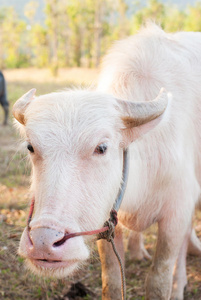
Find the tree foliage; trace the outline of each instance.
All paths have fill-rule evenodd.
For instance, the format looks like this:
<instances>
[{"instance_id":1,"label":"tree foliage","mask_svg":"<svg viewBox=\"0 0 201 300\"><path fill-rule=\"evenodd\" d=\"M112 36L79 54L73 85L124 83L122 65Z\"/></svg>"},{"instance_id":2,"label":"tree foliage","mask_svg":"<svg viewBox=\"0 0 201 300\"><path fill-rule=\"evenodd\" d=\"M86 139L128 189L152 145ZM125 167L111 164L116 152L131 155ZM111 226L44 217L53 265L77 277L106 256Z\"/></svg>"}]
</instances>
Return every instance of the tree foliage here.
<instances>
[{"instance_id":1,"label":"tree foliage","mask_svg":"<svg viewBox=\"0 0 201 300\"><path fill-rule=\"evenodd\" d=\"M142 24L144 24L147 20L151 20L159 24L167 31L172 32L180 30L193 31L201 31L201 2L182 10L173 5L166 5L158 0L149 0L146 7L139 9L137 2L133 1L132 10L128 5L126 0L59 0L45 0L45 21L41 23L35 21L37 10L37 1L29 1L24 8L24 14L27 18L22 20L17 14L13 7L4 7L0 12L0 68L16 68L28 66L45 67L50 67L55 75L59 67L98 67L102 56L110 46L114 40L120 39L137 32Z\"/></svg>"}]
</instances>

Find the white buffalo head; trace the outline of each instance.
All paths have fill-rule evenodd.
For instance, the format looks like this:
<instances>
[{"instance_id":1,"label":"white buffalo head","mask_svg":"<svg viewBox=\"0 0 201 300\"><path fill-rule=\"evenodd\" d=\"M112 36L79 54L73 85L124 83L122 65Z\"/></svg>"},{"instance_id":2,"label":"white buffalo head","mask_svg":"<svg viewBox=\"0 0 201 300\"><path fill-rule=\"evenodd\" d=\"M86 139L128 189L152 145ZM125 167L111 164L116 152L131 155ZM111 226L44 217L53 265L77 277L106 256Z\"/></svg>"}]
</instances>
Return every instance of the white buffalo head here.
<instances>
[{"instance_id":1,"label":"white buffalo head","mask_svg":"<svg viewBox=\"0 0 201 300\"><path fill-rule=\"evenodd\" d=\"M33 216L28 228L25 229L21 238L19 249L19 254L25 258L30 268L35 272L46 276L63 277L73 272L81 264L89 258L89 243L92 238L80 236L65 240L65 234L101 228L108 217L119 189L122 175L122 164L123 148L128 147L131 142L156 126L163 117L168 103L168 95L163 89L154 101L134 103L116 99L109 95L94 91L68 91L35 97L35 88L20 98L13 107L13 114L26 140L32 164L32 184L31 188L35 202Z\"/></svg>"}]
</instances>

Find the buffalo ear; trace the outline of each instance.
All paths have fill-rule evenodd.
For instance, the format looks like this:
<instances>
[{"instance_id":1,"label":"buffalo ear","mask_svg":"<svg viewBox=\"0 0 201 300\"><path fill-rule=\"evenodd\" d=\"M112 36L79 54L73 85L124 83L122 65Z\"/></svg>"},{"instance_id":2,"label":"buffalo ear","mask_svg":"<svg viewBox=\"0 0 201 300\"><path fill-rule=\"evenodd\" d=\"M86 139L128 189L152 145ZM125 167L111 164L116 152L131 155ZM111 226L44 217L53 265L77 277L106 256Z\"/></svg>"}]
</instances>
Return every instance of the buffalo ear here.
<instances>
[{"instance_id":1,"label":"buffalo ear","mask_svg":"<svg viewBox=\"0 0 201 300\"><path fill-rule=\"evenodd\" d=\"M117 100L118 106L121 112L121 119L123 122L123 126L122 130L124 138L124 143L126 142L127 145L152 129L162 120L165 114L166 109L171 98L171 94L167 93L165 89L161 88L159 95L155 99L151 101L139 102L133 102L121 100Z\"/></svg>"},{"instance_id":2,"label":"buffalo ear","mask_svg":"<svg viewBox=\"0 0 201 300\"><path fill-rule=\"evenodd\" d=\"M13 115L18 122L19 122L23 125L25 125L25 120L24 116L26 109L30 102L34 97L36 90L37 89L33 88L25 94L19 99L16 101L13 107L12 111Z\"/></svg>"}]
</instances>

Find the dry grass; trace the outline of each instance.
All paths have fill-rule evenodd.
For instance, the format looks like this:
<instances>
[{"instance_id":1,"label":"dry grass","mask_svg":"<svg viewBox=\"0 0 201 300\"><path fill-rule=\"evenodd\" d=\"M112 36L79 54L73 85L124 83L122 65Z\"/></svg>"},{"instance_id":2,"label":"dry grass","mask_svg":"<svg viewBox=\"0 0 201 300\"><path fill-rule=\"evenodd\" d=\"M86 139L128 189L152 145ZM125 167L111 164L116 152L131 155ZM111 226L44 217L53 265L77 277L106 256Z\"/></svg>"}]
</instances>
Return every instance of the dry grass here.
<instances>
[{"instance_id":1,"label":"dry grass","mask_svg":"<svg viewBox=\"0 0 201 300\"><path fill-rule=\"evenodd\" d=\"M12 82L19 82L20 84L26 80L26 82L43 83L50 83L67 85L72 84L78 85L94 84L97 82L98 74L98 70L96 69L75 68L67 69L59 69L58 77L54 77L49 69L44 69L28 68L26 69L14 69L6 70L4 73L7 81Z\"/></svg>"},{"instance_id":2,"label":"dry grass","mask_svg":"<svg viewBox=\"0 0 201 300\"><path fill-rule=\"evenodd\" d=\"M60 299L68 299L67 293L72 283L79 280L95 294L82 297L78 297L73 299L81 299L96 300L101 299L101 286L100 263L97 257L97 251L87 266L73 278L66 280L60 280L40 279L32 275L24 269L23 259L17 256L17 250L21 233L26 225L27 211L29 196L28 192L30 167L26 160L26 155L19 146L19 139L12 127L10 118L9 126L5 128L0 125L0 234L0 299L14 300L35 299L47 300ZM38 94L42 94L64 88L72 83L82 83L82 77L90 81L90 76L94 79L98 71L74 70L62 70L60 77L55 80L47 70L38 70L12 70L6 72L9 99L11 104L24 93L32 87L37 87ZM150 265L150 261L134 262L129 260L128 253L126 255L127 300L134 300L144 299L144 281ZM188 257L188 285L185 295L185 300L201 300L201 260L197 257ZM155 227L151 227L146 233L146 247L153 255L156 238ZM195 224L198 234L201 239L201 215L197 213L197 219ZM2 112L0 112L0 123L2 116Z\"/></svg>"}]
</instances>

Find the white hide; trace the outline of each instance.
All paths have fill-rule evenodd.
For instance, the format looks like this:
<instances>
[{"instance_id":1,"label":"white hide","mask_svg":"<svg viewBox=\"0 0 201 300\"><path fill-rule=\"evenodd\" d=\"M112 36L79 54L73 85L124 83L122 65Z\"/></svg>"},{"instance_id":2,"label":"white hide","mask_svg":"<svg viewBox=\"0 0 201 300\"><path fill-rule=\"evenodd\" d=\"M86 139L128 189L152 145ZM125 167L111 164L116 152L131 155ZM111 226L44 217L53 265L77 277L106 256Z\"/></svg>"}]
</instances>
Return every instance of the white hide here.
<instances>
[{"instance_id":1,"label":"white hide","mask_svg":"<svg viewBox=\"0 0 201 300\"><path fill-rule=\"evenodd\" d=\"M171 201L165 198L174 198L182 184L185 192L185 185L188 185L188 192L193 199L185 205L194 206L200 194L201 177L199 176L201 165L201 155L198 149L201 147L200 118L201 109L200 100L201 87L200 83L201 67L201 33L185 33L167 34L155 25L151 25L150 27L142 30L139 34L117 42L104 59L98 86L98 90L110 93L116 97L133 101L148 101L156 96L161 86L173 95L170 115L160 123L158 127L130 146L131 164L128 188L121 210L127 212L131 210L138 211L136 223L136 229L142 230L156 220L158 215L169 210L182 209L184 199L178 197ZM142 216L140 222L139 215ZM144 207L150 208L145 210Z\"/></svg>"},{"instance_id":2,"label":"white hide","mask_svg":"<svg viewBox=\"0 0 201 300\"><path fill-rule=\"evenodd\" d=\"M201 106L200 102L201 88L201 33L185 33L167 34L153 24L136 35L115 44L105 58L97 90L93 91L67 91L36 97L30 103L25 112L26 126L20 126L27 140L33 147L35 152L31 156L33 168L32 189L35 199L35 213L30 224L31 228L49 227L60 232L70 232L90 230L100 228L108 217L120 185L122 172L122 145L131 143L129 147L130 157L129 178L125 196L119 214L119 221L131 230L142 231L155 222L159 222L159 240L157 253L161 253L164 245L169 247L165 262L160 258L156 265L170 265L165 277L170 284L173 266L190 225L195 205L200 195L201 173L201 156L200 152L201 140ZM135 141L138 129L131 130L125 141L125 131L115 98L138 102L154 100L157 96L162 86L173 95L172 103L161 118L159 125ZM61 254L63 261L75 261L77 266L89 257L88 243L89 237L76 237L66 242L62 247ZM63 277L71 273L72 269L65 267L58 269L34 266L34 271L47 275ZM31 245L25 232L21 241L19 253L28 259L33 270ZM151 294L157 286L163 287L163 279L156 277L152 269L153 288L149 288L151 284L147 279L147 289L148 299L157 299ZM108 149L105 155L96 155L93 150L102 143L107 144ZM169 284L163 291L165 299L170 297Z\"/></svg>"}]
</instances>

